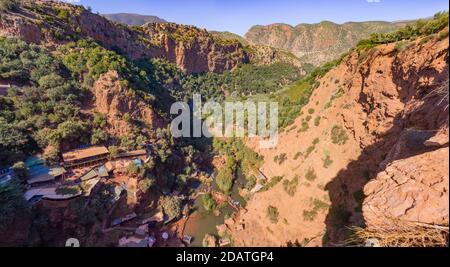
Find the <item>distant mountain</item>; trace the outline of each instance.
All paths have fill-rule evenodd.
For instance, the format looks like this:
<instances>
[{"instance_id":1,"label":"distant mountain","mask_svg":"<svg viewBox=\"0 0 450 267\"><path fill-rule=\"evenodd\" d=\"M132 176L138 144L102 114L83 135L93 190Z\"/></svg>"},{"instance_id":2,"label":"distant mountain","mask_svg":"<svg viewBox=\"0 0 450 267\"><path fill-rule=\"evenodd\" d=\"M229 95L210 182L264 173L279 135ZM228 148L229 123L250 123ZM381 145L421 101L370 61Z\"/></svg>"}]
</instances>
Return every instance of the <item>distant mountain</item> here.
<instances>
[{"instance_id":1,"label":"distant mountain","mask_svg":"<svg viewBox=\"0 0 450 267\"><path fill-rule=\"evenodd\" d=\"M365 22L350 22L342 24L338 24L328 21L324 21L316 24L300 24L294 27L286 24L275 24L264 26L260 25L254 26L246 33L245 37L250 43L271 46L277 48L288 50L304 61L315 65L319 65L333 59L346 52L355 45L359 40L367 38L371 33L384 33L393 31L410 23L410 21L392 22L375 21Z\"/></svg>"},{"instance_id":2,"label":"distant mountain","mask_svg":"<svg viewBox=\"0 0 450 267\"><path fill-rule=\"evenodd\" d=\"M237 34L230 32L226 31L220 32L222 31L208 31L214 36L220 38L224 40L236 40L243 44L244 45L248 45L249 43L245 38Z\"/></svg>"},{"instance_id":3,"label":"distant mountain","mask_svg":"<svg viewBox=\"0 0 450 267\"><path fill-rule=\"evenodd\" d=\"M167 21L156 16L144 15L128 13L118 13L114 14L104 14L102 15L112 21L132 26L140 26L144 24L149 22L154 23L154 22L159 23L167 23Z\"/></svg>"}]
</instances>

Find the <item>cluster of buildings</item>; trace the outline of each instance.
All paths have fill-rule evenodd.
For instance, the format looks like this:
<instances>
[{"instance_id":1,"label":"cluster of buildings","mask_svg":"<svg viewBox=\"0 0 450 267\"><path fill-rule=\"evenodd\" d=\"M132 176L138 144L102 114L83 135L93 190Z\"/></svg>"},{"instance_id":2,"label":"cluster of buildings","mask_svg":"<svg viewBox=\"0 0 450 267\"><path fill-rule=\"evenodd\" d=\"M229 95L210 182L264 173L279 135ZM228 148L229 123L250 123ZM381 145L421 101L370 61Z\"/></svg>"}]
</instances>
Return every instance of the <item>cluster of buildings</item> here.
<instances>
[{"instance_id":1,"label":"cluster of buildings","mask_svg":"<svg viewBox=\"0 0 450 267\"><path fill-rule=\"evenodd\" d=\"M110 178L112 173L123 170L130 164L134 164L139 167L143 165L143 161L147 159L147 150L141 150L132 151L112 156L107 148L103 146L93 146L69 151L63 154L61 164L56 166L47 166L42 158L36 156L32 156L26 159L25 164L28 171L27 185L27 189L25 193L25 199L31 203L36 203L43 199L56 201L63 200L67 200L84 195L90 195L92 190L97 184L102 179ZM0 184L8 182L12 176L12 168L0 169ZM118 192L126 188L126 183L128 179L123 179L122 185L118 185Z\"/></svg>"}]
</instances>

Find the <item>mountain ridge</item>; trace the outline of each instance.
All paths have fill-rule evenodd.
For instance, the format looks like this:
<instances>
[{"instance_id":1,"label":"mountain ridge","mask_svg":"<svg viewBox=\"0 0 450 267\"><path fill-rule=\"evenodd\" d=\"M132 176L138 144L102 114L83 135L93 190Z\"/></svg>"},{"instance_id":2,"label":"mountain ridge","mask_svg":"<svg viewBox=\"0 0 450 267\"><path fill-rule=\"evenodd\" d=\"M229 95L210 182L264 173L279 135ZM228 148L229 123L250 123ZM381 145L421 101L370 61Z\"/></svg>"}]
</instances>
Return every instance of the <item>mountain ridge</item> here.
<instances>
[{"instance_id":1,"label":"mountain ridge","mask_svg":"<svg viewBox=\"0 0 450 267\"><path fill-rule=\"evenodd\" d=\"M356 45L359 40L367 38L373 33L385 33L390 32L407 25L410 21L398 22L375 21L355 22L346 22L342 24L338 24L330 21L324 21L317 23L301 23L294 26L286 23L277 23L266 25L256 25L250 28L244 38L252 44L256 44L265 45L286 50L291 52L305 62L310 63L317 66L334 59L346 52L351 48Z\"/></svg>"},{"instance_id":2,"label":"mountain ridge","mask_svg":"<svg viewBox=\"0 0 450 267\"><path fill-rule=\"evenodd\" d=\"M141 26L145 24L146 23L167 23L168 21L157 16L151 15L145 15L134 13L110 13L106 14L101 15L115 22L122 23L131 26Z\"/></svg>"}]
</instances>

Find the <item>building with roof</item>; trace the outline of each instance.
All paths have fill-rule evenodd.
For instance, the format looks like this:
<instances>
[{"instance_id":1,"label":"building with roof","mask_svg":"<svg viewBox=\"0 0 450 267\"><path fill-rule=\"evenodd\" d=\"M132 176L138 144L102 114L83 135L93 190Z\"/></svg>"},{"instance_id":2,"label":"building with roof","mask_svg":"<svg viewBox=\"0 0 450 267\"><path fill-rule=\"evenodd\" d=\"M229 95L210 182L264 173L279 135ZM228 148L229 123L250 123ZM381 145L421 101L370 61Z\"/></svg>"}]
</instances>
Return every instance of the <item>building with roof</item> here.
<instances>
[{"instance_id":1,"label":"building with roof","mask_svg":"<svg viewBox=\"0 0 450 267\"><path fill-rule=\"evenodd\" d=\"M28 175L27 184L34 186L37 185L41 185L47 183L53 183L59 179L64 179L64 174L65 176L66 171L63 167L57 166L46 166L45 161L41 158L37 156L32 156L27 158L24 162L28 170Z\"/></svg>"},{"instance_id":2,"label":"building with roof","mask_svg":"<svg viewBox=\"0 0 450 267\"><path fill-rule=\"evenodd\" d=\"M70 169L89 166L104 163L108 160L110 153L106 147L102 146L95 146L93 147L83 148L70 151L63 154L63 159L64 167Z\"/></svg>"},{"instance_id":3,"label":"building with roof","mask_svg":"<svg viewBox=\"0 0 450 267\"><path fill-rule=\"evenodd\" d=\"M103 166L93 168L81 176L79 179L82 182L90 180L96 178L108 178L109 176L109 174L107 169L104 164Z\"/></svg>"},{"instance_id":4,"label":"building with roof","mask_svg":"<svg viewBox=\"0 0 450 267\"><path fill-rule=\"evenodd\" d=\"M137 150L131 151L120 153L113 158L133 158L142 157L147 155L147 151L144 149L140 149L142 150Z\"/></svg>"},{"instance_id":5,"label":"building with roof","mask_svg":"<svg viewBox=\"0 0 450 267\"><path fill-rule=\"evenodd\" d=\"M80 189L67 191L66 193L63 188L52 187L50 188L37 188L31 189L26 191L24 195L25 199L29 202L35 203L41 200L42 199L58 201L59 200L67 200L80 196L82 193Z\"/></svg>"}]
</instances>

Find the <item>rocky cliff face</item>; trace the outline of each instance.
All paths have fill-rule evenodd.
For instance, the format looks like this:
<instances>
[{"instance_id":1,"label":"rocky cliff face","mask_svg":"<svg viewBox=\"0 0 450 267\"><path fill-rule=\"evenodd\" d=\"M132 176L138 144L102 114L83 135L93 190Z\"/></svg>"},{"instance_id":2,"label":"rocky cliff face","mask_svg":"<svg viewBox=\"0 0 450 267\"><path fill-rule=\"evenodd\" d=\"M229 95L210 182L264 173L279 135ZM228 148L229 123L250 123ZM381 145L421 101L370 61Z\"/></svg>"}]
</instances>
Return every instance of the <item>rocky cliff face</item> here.
<instances>
[{"instance_id":1,"label":"rocky cliff face","mask_svg":"<svg viewBox=\"0 0 450 267\"><path fill-rule=\"evenodd\" d=\"M126 87L116 71L109 71L100 77L94 84L92 90L95 97L95 111L104 114L107 118L109 129L109 133L115 136L124 136L131 132L130 120L140 121L143 125L150 125L155 129L161 126L162 122L151 107L151 103L148 103L143 99L136 95L136 92Z\"/></svg>"},{"instance_id":2,"label":"rocky cliff face","mask_svg":"<svg viewBox=\"0 0 450 267\"><path fill-rule=\"evenodd\" d=\"M208 71L221 72L225 70L230 70L240 63L246 63L249 61L247 53L243 50L243 46L238 42L227 41L215 39L210 33L203 29L199 29L192 26L179 25L172 23L166 23L162 24L156 23L149 23L144 25L141 29L143 36L150 39L150 42L156 46L158 57L163 57L176 64L183 69L188 70L188 72L201 72Z\"/></svg>"},{"instance_id":3,"label":"rocky cliff face","mask_svg":"<svg viewBox=\"0 0 450 267\"><path fill-rule=\"evenodd\" d=\"M128 55L131 59L150 58L165 58L190 73L211 71L212 72L221 72L234 68L237 64L248 62L248 56L239 42L218 42L205 30L192 27L173 24L148 24L141 28L130 28L113 22L99 15L94 14L83 8L59 2L47 1L29 1L25 0L19 9L13 12L6 12L0 16L0 36L17 37L26 41L51 46L80 38L91 38L103 45L108 49L117 50Z\"/></svg>"},{"instance_id":4,"label":"rocky cliff face","mask_svg":"<svg viewBox=\"0 0 450 267\"><path fill-rule=\"evenodd\" d=\"M298 67L303 70L305 69L305 62L304 62L290 52L284 50L262 45L252 45L247 48L251 50L250 57L250 62L256 64L267 65L271 64L275 62L285 62Z\"/></svg>"},{"instance_id":5,"label":"rocky cliff face","mask_svg":"<svg viewBox=\"0 0 450 267\"><path fill-rule=\"evenodd\" d=\"M286 24L274 24L266 26L257 25L251 28L245 36L250 43L272 46L290 51L304 61L315 65L319 65L339 57L343 53L347 52L351 48L360 40L366 38L372 33L383 33L392 31L406 24L404 23L374 22L363 22L359 23L353 22L346 23L341 25L326 21L316 24L300 24L294 27Z\"/></svg>"},{"instance_id":6,"label":"rocky cliff face","mask_svg":"<svg viewBox=\"0 0 450 267\"><path fill-rule=\"evenodd\" d=\"M256 140L249 140L248 144L266 158L261 170L268 177L282 176L284 181L277 184L273 189L254 195L247 207L247 212L240 213L235 224L230 226L238 245L279 246L295 240L306 246L340 246L348 237L348 226L377 227L402 222L448 226L449 165L448 148L448 39L435 35L402 45L391 44L378 46L368 51L352 53L323 77L303 113L292 126L280 134L278 146L270 150L260 149ZM272 223L267 213L268 205L278 209L278 223ZM284 154L286 159L282 164L273 158ZM244 230L236 224L245 224Z\"/></svg>"}]
</instances>

